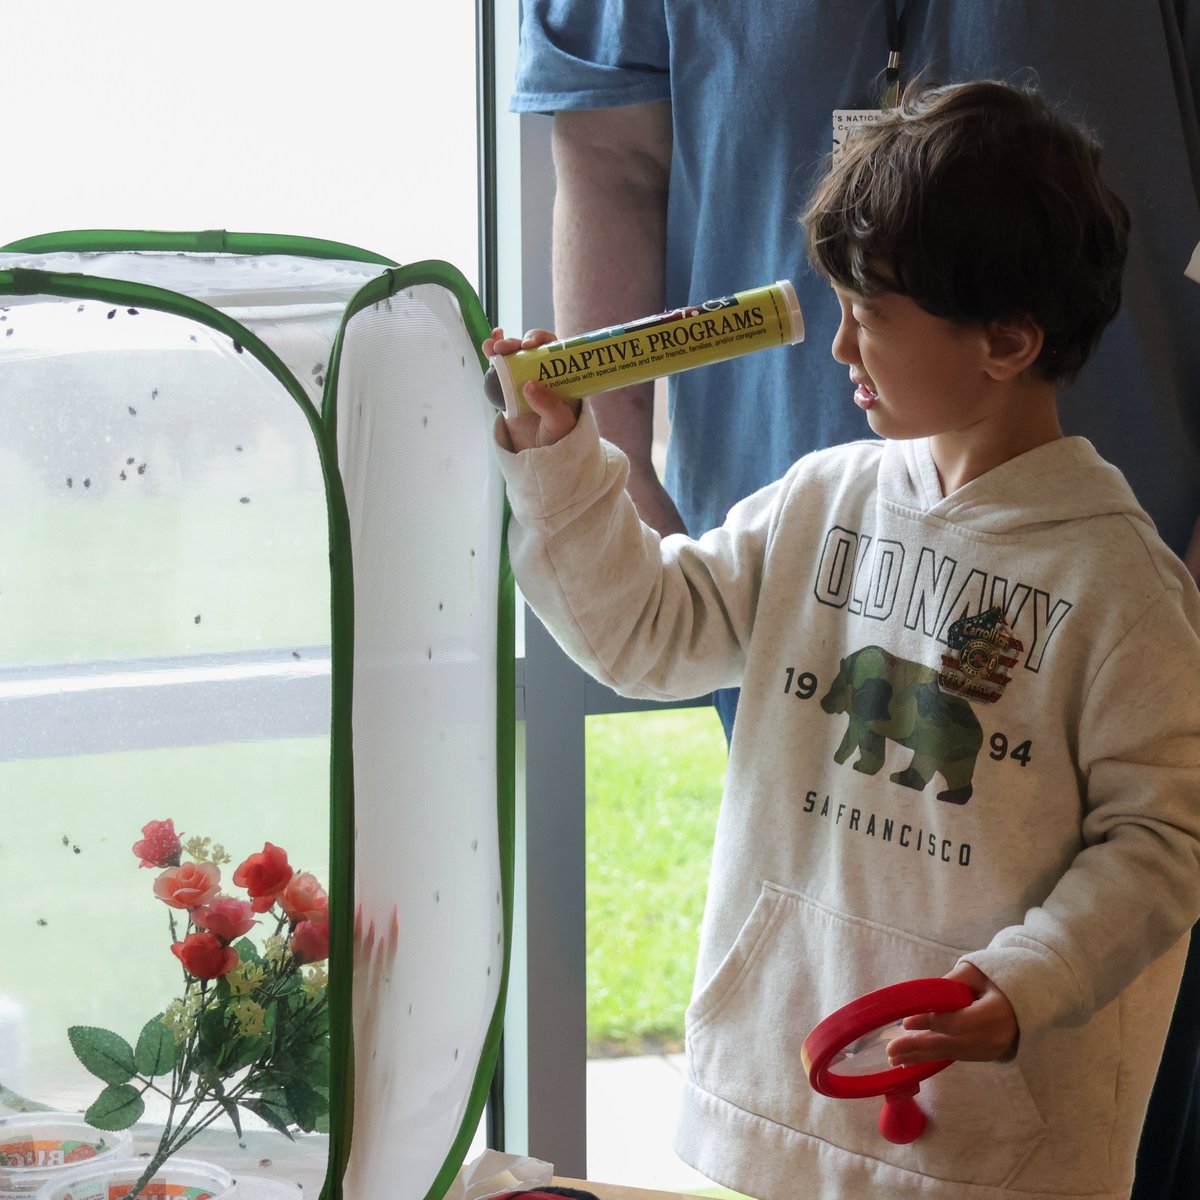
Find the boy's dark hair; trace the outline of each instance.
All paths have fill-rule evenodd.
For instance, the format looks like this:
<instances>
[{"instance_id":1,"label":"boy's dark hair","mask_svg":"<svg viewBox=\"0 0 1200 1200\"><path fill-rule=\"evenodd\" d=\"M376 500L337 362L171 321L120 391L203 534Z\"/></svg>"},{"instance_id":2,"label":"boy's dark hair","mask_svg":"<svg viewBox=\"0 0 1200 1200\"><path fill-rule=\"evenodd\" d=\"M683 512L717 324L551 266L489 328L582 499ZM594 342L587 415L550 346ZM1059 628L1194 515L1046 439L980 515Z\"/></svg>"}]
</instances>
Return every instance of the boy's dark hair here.
<instances>
[{"instance_id":1,"label":"boy's dark hair","mask_svg":"<svg viewBox=\"0 0 1200 1200\"><path fill-rule=\"evenodd\" d=\"M851 135L840 158L821 179L802 217L810 262L837 285L864 297L885 290L905 295L931 314L967 324L1031 316L1045 333L1045 343L1033 367L1047 380L1066 384L1076 376L1119 307L1130 220L1127 208L1099 176L1100 149L1091 136L1054 112L1037 93L998 82L983 81L938 88L911 88L898 107Z\"/></svg>"}]
</instances>

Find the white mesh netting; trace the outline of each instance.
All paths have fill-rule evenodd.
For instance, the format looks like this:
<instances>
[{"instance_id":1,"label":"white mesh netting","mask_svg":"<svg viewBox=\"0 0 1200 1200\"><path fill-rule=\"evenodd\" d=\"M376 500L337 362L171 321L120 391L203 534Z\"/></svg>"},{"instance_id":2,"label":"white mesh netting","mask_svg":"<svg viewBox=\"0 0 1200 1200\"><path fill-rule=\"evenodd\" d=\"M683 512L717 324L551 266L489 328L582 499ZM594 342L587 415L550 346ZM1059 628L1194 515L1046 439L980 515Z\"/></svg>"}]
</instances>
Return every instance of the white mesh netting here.
<instances>
[{"instance_id":1,"label":"white mesh netting","mask_svg":"<svg viewBox=\"0 0 1200 1200\"><path fill-rule=\"evenodd\" d=\"M131 848L147 821L171 818L184 837L211 836L239 860L271 841L285 847L294 866L326 878L329 858L329 569L324 483L309 425L275 378L229 339L182 317L111 304L25 296L0 315L0 801L18 834L0 840L0 908L23 954L2 956L0 1083L37 1103L81 1111L103 1086L75 1059L66 1034L70 1025L99 1025L133 1042L144 1024L180 992L166 909L150 891L157 872L141 870ZM162 1120L166 1100L148 1091L146 1121Z\"/></svg>"},{"instance_id":2,"label":"white mesh netting","mask_svg":"<svg viewBox=\"0 0 1200 1200\"><path fill-rule=\"evenodd\" d=\"M356 976L356 1109L348 1195L420 1197L433 1181L459 1129L501 983L503 923L496 843L496 591L502 487L486 442L490 419L481 395L479 367L452 297L435 286L401 292L353 318L348 328L337 399L339 453L351 517L356 582L354 711L357 885L361 954Z\"/></svg>"}]
</instances>

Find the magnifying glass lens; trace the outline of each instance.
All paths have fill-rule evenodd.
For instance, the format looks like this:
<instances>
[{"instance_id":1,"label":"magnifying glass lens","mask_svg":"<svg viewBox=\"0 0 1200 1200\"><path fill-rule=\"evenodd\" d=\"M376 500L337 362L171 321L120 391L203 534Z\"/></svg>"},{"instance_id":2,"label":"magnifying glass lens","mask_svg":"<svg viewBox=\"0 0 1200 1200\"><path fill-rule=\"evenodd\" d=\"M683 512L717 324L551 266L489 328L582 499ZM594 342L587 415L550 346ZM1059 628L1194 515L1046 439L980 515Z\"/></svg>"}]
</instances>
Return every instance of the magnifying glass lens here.
<instances>
[{"instance_id":1,"label":"magnifying glass lens","mask_svg":"<svg viewBox=\"0 0 1200 1200\"><path fill-rule=\"evenodd\" d=\"M885 1046L903 1031L902 1023L896 1022L873 1030L842 1048L830 1061L828 1069L840 1075L869 1075L887 1071L890 1066Z\"/></svg>"},{"instance_id":2,"label":"magnifying glass lens","mask_svg":"<svg viewBox=\"0 0 1200 1200\"><path fill-rule=\"evenodd\" d=\"M909 980L862 995L826 1017L805 1038L800 1055L810 1082L816 1092L838 1099L858 1099L881 1095L886 1098L879 1116L879 1132L892 1143L905 1144L919 1137L928 1119L914 1099L921 1082L951 1065L951 1059L892 1067L886 1055L887 1044L903 1032L903 1020L912 1014L953 1012L970 1004L975 999L972 990L960 981L941 977Z\"/></svg>"}]
</instances>

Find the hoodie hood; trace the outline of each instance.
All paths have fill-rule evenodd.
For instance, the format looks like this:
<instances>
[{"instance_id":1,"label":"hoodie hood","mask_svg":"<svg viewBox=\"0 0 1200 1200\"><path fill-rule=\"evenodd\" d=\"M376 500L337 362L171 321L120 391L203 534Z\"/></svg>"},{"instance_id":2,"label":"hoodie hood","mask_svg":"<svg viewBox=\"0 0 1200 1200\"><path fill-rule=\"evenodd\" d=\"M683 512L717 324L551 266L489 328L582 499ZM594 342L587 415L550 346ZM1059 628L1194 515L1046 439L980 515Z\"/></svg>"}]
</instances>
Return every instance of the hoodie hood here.
<instances>
[{"instance_id":1,"label":"hoodie hood","mask_svg":"<svg viewBox=\"0 0 1200 1200\"><path fill-rule=\"evenodd\" d=\"M884 448L879 477L881 501L981 533L997 535L1019 534L1083 518L1123 515L1154 528L1119 470L1102 459L1087 438L1063 436L999 465L947 496L943 496L927 439L890 442Z\"/></svg>"}]
</instances>

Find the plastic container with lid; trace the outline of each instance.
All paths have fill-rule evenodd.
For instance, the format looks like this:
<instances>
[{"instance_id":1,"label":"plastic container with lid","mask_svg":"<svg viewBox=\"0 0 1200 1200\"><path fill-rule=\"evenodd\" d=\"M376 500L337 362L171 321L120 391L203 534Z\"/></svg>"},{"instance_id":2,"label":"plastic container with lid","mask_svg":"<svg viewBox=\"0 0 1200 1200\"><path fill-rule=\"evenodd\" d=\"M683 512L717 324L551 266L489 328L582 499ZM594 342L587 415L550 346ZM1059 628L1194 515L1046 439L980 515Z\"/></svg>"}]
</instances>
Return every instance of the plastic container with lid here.
<instances>
[{"instance_id":1,"label":"plastic container with lid","mask_svg":"<svg viewBox=\"0 0 1200 1200\"><path fill-rule=\"evenodd\" d=\"M55 1112L20 1113L0 1119L0 1200L27 1200L52 1181L72 1173L82 1164L111 1164L127 1160L132 1152L132 1140L129 1131L103 1131L89 1126L79 1114Z\"/></svg>"},{"instance_id":2,"label":"plastic container with lid","mask_svg":"<svg viewBox=\"0 0 1200 1200\"><path fill-rule=\"evenodd\" d=\"M138 1200L234 1200L238 1193L236 1181L229 1172L212 1163L172 1157L161 1166L142 1189ZM44 1185L34 1200L125 1200L147 1167L145 1157L104 1164L94 1163L78 1167Z\"/></svg>"}]
</instances>

